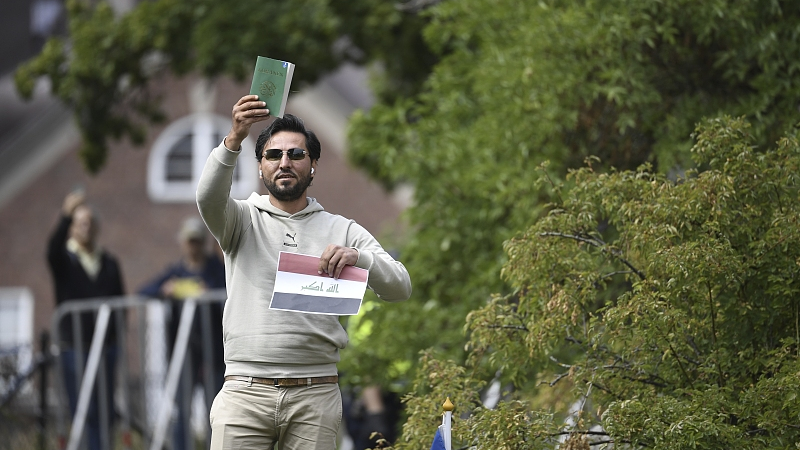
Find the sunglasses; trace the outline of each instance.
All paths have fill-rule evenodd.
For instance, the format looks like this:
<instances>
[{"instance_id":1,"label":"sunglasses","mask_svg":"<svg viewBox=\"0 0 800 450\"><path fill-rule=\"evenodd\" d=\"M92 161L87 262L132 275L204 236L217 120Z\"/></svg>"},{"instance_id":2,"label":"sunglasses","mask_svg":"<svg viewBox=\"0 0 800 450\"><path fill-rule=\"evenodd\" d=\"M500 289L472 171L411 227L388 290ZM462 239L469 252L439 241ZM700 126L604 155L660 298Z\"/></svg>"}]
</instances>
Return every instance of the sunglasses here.
<instances>
[{"instance_id":1,"label":"sunglasses","mask_svg":"<svg viewBox=\"0 0 800 450\"><path fill-rule=\"evenodd\" d=\"M304 159L308 151L300 148L293 148L285 151L280 149L270 149L264 150L263 154L263 158L268 161L279 161L282 157L285 152L290 160L300 160Z\"/></svg>"}]
</instances>

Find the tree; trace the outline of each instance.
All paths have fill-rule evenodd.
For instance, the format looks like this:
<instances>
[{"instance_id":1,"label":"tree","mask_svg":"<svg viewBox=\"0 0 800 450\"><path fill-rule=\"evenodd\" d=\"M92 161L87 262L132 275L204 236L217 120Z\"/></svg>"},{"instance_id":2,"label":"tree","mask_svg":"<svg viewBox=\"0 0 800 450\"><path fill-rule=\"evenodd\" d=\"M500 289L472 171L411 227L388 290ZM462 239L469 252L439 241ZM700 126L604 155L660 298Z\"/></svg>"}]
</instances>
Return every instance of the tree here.
<instances>
[{"instance_id":1,"label":"tree","mask_svg":"<svg viewBox=\"0 0 800 450\"><path fill-rule=\"evenodd\" d=\"M589 442L626 443L632 448L675 449L703 448L790 449L800 442L800 397L800 143L792 132L769 151L757 148L748 123L740 119L721 118L708 121L698 128L692 153L698 168L673 181L645 165L636 170L600 172L589 166L569 172L573 187L554 186L555 199L544 216L505 244L508 260L503 269L504 278L515 288L509 295L499 295L468 316L470 363L462 366L426 355L415 386L416 392L407 399L412 414L398 448L422 448L430 441L441 398L453 397L457 413L472 413L454 427L457 441L472 448L551 449L559 436L569 437L571 448L588 448ZM518 390L495 410L486 410L466 386L480 386L480 364L501 369ZM553 409L550 383L565 402L586 405L569 426Z\"/></svg>"},{"instance_id":2,"label":"tree","mask_svg":"<svg viewBox=\"0 0 800 450\"><path fill-rule=\"evenodd\" d=\"M397 359L413 360L418 350L434 345L456 361L463 358L463 317L489 300L492 293L509 293L499 274L506 259L502 243L529 226L548 199L536 182L537 167L549 160L548 172L554 180L562 179L567 169L579 167L587 156L599 156L598 167L635 168L648 161L658 173L678 173L692 166L690 136L700 119L725 114L748 117L755 142L768 148L800 119L800 79L797 75L800 38L795 29L800 17L800 3L784 1L644 1L636 0L570 1L476 0L441 2L423 13L430 23L423 29L426 42L440 58L418 96L380 103L350 120L350 157L389 187L408 182L415 189L414 206L406 213L413 231L401 253L414 281L414 302L407 307L377 308L368 315L371 339L380 346L354 348L345 355L346 363L394 376Z\"/></svg>"},{"instance_id":3,"label":"tree","mask_svg":"<svg viewBox=\"0 0 800 450\"><path fill-rule=\"evenodd\" d=\"M229 2L210 0L171 0L141 1L128 13L118 16L108 3L85 0L67 0L69 36L50 39L36 58L20 66L14 75L17 87L22 96L31 97L36 79L43 76L51 80L53 93L74 111L83 140L80 156L88 172L95 174L101 170L108 156L108 141L127 138L138 144L144 140L147 125L164 119L158 102L148 91L149 83L167 70L181 76L194 71L211 78L224 75L240 81L251 75L257 54L291 61L298 66L293 83L298 86L313 82L345 61L363 63L380 58L386 70L387 88L383 96L410 95L416 89L434 61L432 54L422 45L418 15L397 9L388 3L377 0L330 2L323 0L252 0Z\"/></svg>"},{"instance_id":4,"label":"tree","mask_svg":"<svg viewBox=\"0 0 800 450\"><path fill-rule=\"evenodd\" d=\"M348 348L341 367L354 379L390 383L412 378L420 350L433 346L455 362L465 359L463 325L470 311L481 310L495 293L501 299L516 292L499 276L507 257L502 244L532 224L549 198L534 176L541 163L549 160L548 173L555 183L590 155L600 156L596 168L632 169L649 162L658 174L679 173L692 167L690 134L702 117L747 116L754 143L767 149L799 120L800 89L797 24L800 19L800 3L787 0L590 0L577 2L564 0L415 0L399 5L381 0L328 1L323 0L267 1L160 0L141 2L130 14L116 19L103 3L95 8L76 0L70 2L70 41L50 41L41 56L16 72L23 93L39 74L51 77L56 94L76 110L84 134L86 166L95 171L101 167L109 137L141 137L142 121L157 117L156 101L145 96L154 68L165 66L180 74L195 69L206 75L247 76L256 53L291 60L298 64L298 83L309 82L346 59L373 67L378 104L351 119L349 144L352 160L389 188L407 183L414 188L414 205L406 214L412 230L402 248L402 259L413 276L414 296L408 303L386 307L375 301L367 304L368 313L350 322L352 341L369 343ZM274 26L271 40L263 34L264 23Z\"/></svg>"}]
</instances>

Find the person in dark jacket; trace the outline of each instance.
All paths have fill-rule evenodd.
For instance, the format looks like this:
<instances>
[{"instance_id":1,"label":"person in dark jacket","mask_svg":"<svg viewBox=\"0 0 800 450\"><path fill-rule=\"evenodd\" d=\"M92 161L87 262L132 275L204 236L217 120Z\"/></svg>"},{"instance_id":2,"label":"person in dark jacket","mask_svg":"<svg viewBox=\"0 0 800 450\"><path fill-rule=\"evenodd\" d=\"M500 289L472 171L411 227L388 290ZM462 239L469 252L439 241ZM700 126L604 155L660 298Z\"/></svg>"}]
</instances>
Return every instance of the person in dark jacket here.
<instances>
[{"instance_id":1,"label":"person in dark jacket","mask_svg":"<svg viewBox=\"0 0 800 450\"><path fill-rule=\"evenodd\" d=\"M172 352L176 339L183 306L186 299L199 296L207 291L225 288L225 268L219 257L207 248L207 238L208 232L199 217L190 217L184 221L178 235L178 242L181 253L180 259L170 265L147 284L139 290L140 294L155 298L159 298L169 302L167 311L168 340L167 344ZM188 360L177 392L177 421L173 429L173 450L188 450L194 448L189 421L192 393L196 382L202 382L204 386L210 384L212 390L215 395L222 386L225 368L222 345L222 318L223 304L219 302L198 304L198 309L194 318L187 355ZM200 308L208 308L210 316L210 329L204 330L201 319ZM206 334L210 334L212 346L204 351L202 344ZM211 368L210 380L207 380L203 369L206 364ZM208 396L205 403L210 406L213 396Z\"/></svg>"},{"instance_id":2,"label":"person in dark jacket","mask_svg":"<svg viewBox=\"0 0 800 450\"><path fill-rule=\"evenodd\" d=\"M77 191L67 195L63 203L61 216L48 244L47 259L53 280L57 307L69 302L91 299L99 299L124 295L124 290L120 266L116 258L97 244L99 226L96 214L86 203L83 192ZM97 308L78 313L78 328L73 328L72 314L65 315L58 325L58 336L65 387L71 412L75 414L79 393L78 360L84 368L94 333ZM115 321L112 316L106 336L102 362L103 373L98 378L105 378L105 393L103 400L110 415L106 418L113 417L114 366L116 362L116 338ZM86 433L90 450L102 449L100 413L96 383L90 404L86 424Z\"/></svg>"}]
</instances>

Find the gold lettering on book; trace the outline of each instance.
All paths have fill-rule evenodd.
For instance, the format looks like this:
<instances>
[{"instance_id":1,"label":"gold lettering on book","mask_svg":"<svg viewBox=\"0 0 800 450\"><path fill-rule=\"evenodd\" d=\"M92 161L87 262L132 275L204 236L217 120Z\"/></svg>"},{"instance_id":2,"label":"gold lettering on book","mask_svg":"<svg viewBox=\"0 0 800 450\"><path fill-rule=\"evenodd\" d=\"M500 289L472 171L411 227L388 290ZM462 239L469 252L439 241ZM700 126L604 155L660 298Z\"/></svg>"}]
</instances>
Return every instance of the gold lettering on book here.
<instances>
[{"instance_id":1,"label":"gold lettering on book","mask_svg":"<svg viewBox=\"0 0 800 450\"><path fill-rule=\"evenodd\" d=\"M262 83L260 87L260 93L262 97L271 97L275 95L277 88L271 81L267 80Z\"/></svg>"},{"instance_id":2,"label":"gold lettering on book","mask_svg":"<svg viewBox=\"0 0 800 450\"><path fill-rule=\"evenodd\" d=\"M270 75L274 75L279 76L284 78L285 74L280 72L264 68L260 68L262 69L258 69L258 72Z\"/></svg>"}]
</instances>

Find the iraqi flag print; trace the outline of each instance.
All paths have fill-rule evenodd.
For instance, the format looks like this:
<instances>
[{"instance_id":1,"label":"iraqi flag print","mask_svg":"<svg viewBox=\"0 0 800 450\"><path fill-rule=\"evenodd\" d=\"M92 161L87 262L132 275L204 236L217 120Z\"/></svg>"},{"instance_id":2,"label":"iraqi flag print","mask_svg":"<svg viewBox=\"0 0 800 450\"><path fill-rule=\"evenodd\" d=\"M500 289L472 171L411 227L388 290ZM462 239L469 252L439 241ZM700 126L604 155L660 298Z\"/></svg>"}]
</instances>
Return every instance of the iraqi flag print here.
<instances>
[{"instance_id":1,"label":"iraqi flag print","mask_svg":"<svg viewBox=\"0 0 800 450\"><path fill-rule=\"evenodd\" d=\"M275 309L317 314L342 315L354 315L358 313L366 290L368 270L346 265L338 279L318 274L319 256L280 252L273 294L270 304L270 309Z\"/></svg>"}]
</instances>

